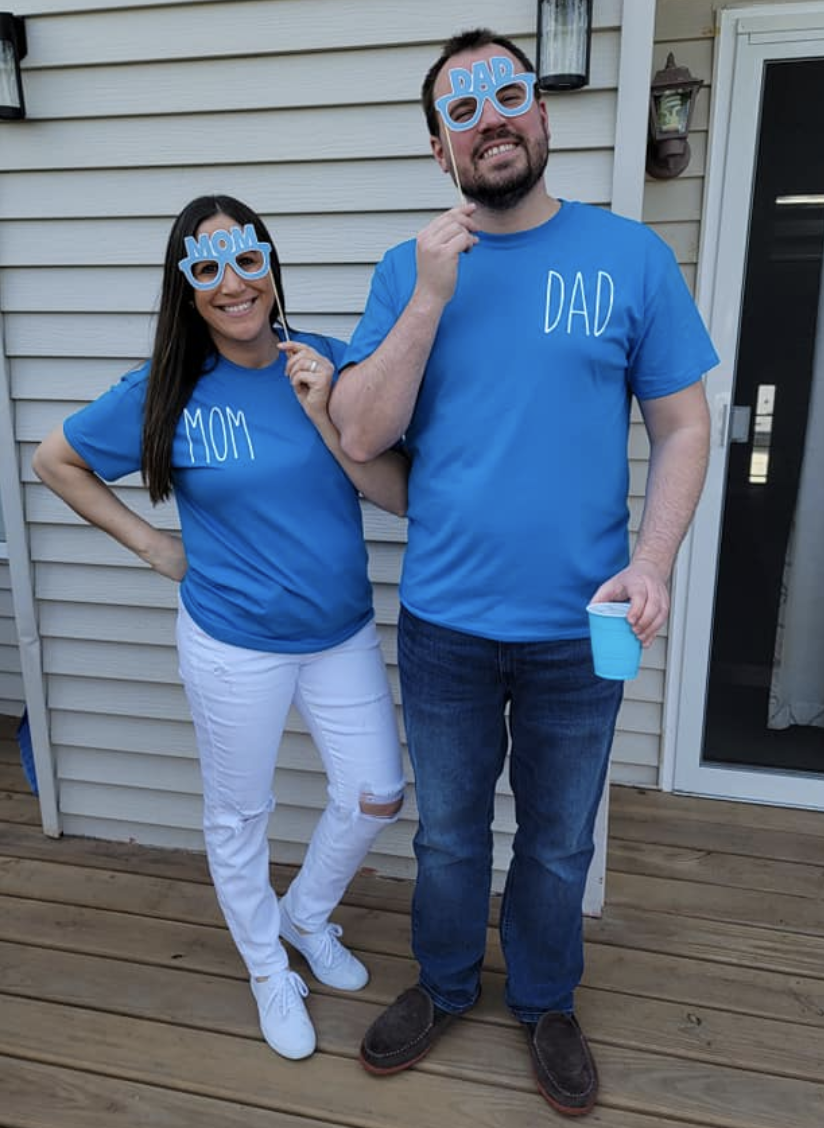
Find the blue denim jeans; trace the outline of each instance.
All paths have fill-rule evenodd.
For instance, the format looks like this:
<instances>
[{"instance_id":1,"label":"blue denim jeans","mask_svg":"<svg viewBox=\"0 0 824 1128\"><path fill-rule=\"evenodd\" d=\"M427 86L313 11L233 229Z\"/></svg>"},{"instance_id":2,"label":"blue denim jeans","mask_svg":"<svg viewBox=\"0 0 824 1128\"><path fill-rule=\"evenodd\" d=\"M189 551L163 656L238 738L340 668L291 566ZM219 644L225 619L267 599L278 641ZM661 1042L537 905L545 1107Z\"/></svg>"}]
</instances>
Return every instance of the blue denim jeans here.
<instances>
[{"instance_id":1,"label":"blue denim jeans","mask_svg":"<svg viewBox=\"0 0 824 1128\"><path fill-rule=\"evenodd\" d=\"M593 671L589 640L507 643L485 639L429 624L401 608L398 648L406 732L415 778L419 823L414 842L418 868L412 911L412 947L420 968L420 982L440 1008L458 1014L476 1002L485 950L492 866L492 825L496 782L502 771L511 734L510 775L517 825L501 909L500 934L507 970L506 1003L519 1021L534 1022L547 1010L572 1012L574 991L583 973L582 899L593 850L594 826L624 683L598 678ZM509 703L509 733L505 711Z\"/></svg>"}]
</instances>

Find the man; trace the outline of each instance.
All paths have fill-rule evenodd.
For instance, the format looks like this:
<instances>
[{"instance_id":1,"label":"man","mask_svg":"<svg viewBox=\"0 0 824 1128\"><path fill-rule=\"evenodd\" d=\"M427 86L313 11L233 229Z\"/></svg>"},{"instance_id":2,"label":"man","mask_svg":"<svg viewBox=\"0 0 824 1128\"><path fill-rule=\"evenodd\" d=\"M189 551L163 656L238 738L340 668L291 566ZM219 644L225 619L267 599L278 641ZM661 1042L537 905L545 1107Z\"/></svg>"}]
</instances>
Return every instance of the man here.
<instances>
[{"instance_id":1,"label":"man","mask_svg":"<svg viewBox=\"0 0 824 1128\"><path fill-rule=\"evenodd\" d=\"M718 360L669 249L649 229L596 208L554 199L543 184L550 132L530 61L511 41L482 28L452 38L426 77L422 93L434 157L469 200L438 217L413 241L389 251L376 270L368 305L351 343L330 405L347 454L366 460L403 438L412 460L398 643L407 736L415 777L420 820L415 842L418 871L412 911L412 942L421 977L367 1031L361 1049L362 1064L376 1075L397 1072L423 1058L452 1018L473 1006L479 994L490 889L494 792L508 746L517 825L500 917L508 1005L525 1027L540 1091L558 1111L578 1115L594 1106L597 1070L574 1014L574 992L583 972L582 899L593 848L593 830L623 685L594 676L585 607L588 601L631 600L629 620L644 646L650 644L667 616L669 574L703 485L708 446L708 417L700 375ZM630 561L627 531L627 438L631 394L638 398L652 446L643 520Z\"/></svg>"}]
</instances>

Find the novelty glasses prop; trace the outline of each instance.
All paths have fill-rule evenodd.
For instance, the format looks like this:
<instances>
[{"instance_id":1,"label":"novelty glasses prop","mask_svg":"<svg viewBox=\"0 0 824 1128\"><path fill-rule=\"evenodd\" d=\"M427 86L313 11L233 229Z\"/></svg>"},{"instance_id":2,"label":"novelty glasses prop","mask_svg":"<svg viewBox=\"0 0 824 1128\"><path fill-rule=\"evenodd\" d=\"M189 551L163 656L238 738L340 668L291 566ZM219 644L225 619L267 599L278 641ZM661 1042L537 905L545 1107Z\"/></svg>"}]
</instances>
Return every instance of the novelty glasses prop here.
<instances>
[{"instance_id":1,"label":"novelty glasses prop","mask_svg":"<svg viewBox=\"0 0 824 1128\"><path fill-rule=\"evenodd\" d=\"M485 103L490 100L498 113L505 117L516 117L528 111L533 102L536 75L531 72L520 72L515 75L513 61L507 57L495 56L489 61L481 60L473 64L471 71L463 68L453 68L449 72L452 90L435 101L435 106L449 129L458 132L467 130L476 125L482 114Z\"/></svg>"},{"instance_id":2,"label":"novelty glasses prop","mask_svg":"<svg viewBox=\"0 0 824 1128\"><path fill-rule=\"evenodd\" d=\"M188 235L184 242L187 256L179 261L178 266L193 287L202 291L214 289L222 282L227 264L244 280L255 280L269 273L270 267L271 244L258 239L254 226L251 222L243 227L232 227L231 231L217 230L210 235L205 233L197 239Z\"/></svg>"}]
</instances>

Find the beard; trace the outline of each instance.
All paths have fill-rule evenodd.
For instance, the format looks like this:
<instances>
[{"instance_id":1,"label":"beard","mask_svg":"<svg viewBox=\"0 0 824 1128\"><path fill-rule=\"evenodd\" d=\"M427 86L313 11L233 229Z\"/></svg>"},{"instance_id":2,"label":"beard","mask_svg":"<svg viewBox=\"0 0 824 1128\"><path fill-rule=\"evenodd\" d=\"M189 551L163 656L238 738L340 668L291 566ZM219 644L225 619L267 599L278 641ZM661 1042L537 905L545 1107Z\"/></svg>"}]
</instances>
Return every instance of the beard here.
<instances>
[{"instance_id":1,"label":"beard","mask_svg":"<svg viewBox=\"0 0 824 1128\"><path fill-rule=\"evenodd\" d=\"M522 201L542 178L547 164L549 151L548 140L542 133L539 138L527 140L519 138L520 150L526 157L526 166L512 169L489 178L485 176L482 162L473 159L471 176L461 177L461 186L466 196L484 207L497 211L503 211L513 208ZM497 139L502 141L513 140L512 134L504 134ZM483 144L488 144L488 137Z\"/></svg>"}]
</instances>

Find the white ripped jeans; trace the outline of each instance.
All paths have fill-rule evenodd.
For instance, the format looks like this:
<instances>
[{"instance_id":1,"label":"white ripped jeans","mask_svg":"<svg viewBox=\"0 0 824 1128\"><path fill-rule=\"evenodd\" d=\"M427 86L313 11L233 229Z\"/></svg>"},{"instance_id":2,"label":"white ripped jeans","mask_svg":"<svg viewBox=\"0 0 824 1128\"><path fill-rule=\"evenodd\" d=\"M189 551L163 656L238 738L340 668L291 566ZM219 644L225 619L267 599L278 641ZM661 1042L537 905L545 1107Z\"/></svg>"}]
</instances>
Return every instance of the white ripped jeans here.
<instances>
[{"instance_id":1,"label":"white ripped jeans","mask_svg":"<svg viewBox=\"0 0 824 1128\"><path fill-rule=\"evenodd\" d=\"M326 650L307 654L271 653L237 647L215 640L197 626L181 603L176 624L180 672L191 710L201 764L204 801L204 831L208 861L218 900L233 938L251 976L265 977L288 967L288 958L279 938L280 911L270 880L267 825L274 806L273 779L280 741L290 704L294 703L307 724L327 773L329 801L314 830L301 868L286 894L291 918L302 930L315 931L323 927L380 831L397 817L364 814L360 805L396 803L403 795L404 781L396 721L387 676L373 621L344 643Z\"/></svg>"}]
</instances>

